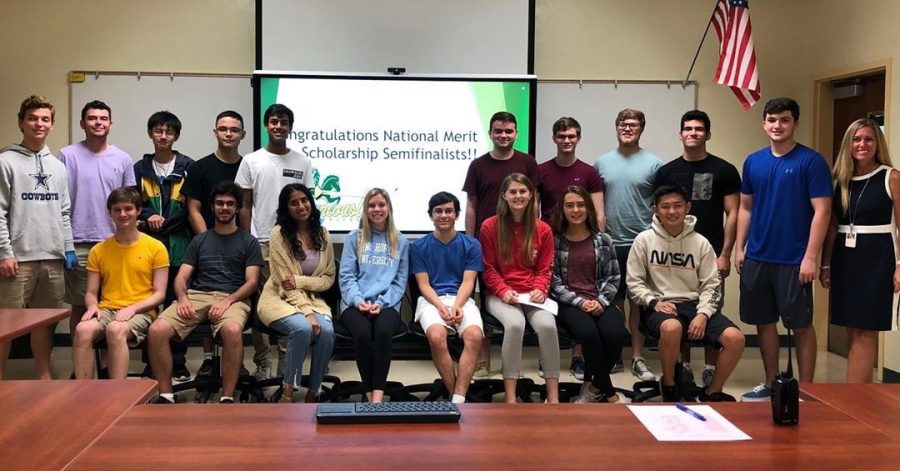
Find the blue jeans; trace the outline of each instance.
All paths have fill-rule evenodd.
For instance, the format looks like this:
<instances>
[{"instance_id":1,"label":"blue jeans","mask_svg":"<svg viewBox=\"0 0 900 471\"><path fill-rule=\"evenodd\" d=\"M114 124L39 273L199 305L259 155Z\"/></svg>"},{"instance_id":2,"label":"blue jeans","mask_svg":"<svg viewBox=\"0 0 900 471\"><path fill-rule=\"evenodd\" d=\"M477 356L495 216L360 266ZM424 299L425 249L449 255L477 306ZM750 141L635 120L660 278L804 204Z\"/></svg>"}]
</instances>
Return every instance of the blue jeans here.
<instances>
[{"instance_id":1,"label":"blue jeans","mask_svg":"<svg viewBox=\"0 0 900 471\"><path fill-rule=\"evenodd\" d=\"M308 386L310 390L318 392L334 347L334 331L332 322L330 317L317 313L313 313L321 329L317 337L312 336L312 327L306 316L300 313L296 313L287 317L279 319L273 322L270 327L288 336L286 355L284 361L284 371L283 384L290 385L299 384L302 373L302 366L308 348L312 346L312 354Z\"/></svg>"}]
</instances>

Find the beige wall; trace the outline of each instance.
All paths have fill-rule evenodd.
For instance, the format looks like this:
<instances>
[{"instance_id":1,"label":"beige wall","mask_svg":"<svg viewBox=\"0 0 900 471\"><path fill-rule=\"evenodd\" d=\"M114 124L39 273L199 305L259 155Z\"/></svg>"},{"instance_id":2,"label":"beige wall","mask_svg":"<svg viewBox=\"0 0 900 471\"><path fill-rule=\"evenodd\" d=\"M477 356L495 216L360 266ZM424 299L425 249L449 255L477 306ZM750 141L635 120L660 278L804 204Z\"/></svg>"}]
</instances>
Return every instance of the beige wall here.
<instances>
[{"instance_id":1,"label":"beige wall","mask_svg":"<svg viewBox=\"0 0 900 471\"><path fill-rule=\"evenodd\" d=\"M22 98L33 92L47 95L57 106L57 127L48 144L53 150L67 144L68 104L67 71L77 69L241 73L254 69L254 13L252 0L159 0L152 2L105 0L47 0L42 2L12 1L0 18L5 45L0 50L0 91L0 143L19 140L14 114ZM652 79L677 80L685 77L714 0L536 0L536 73L542 78L573 79ZM900 16L900 2L889 0L754 0L751 4L753 30L764 100L785 94L799 100L803 113L798 139L808 144L812 138L812 80L896 55L900 50L896 21ZM761 129L761 105L744 112L728 89L711 83L716 65L717 43L711 30L691 78L700 82L699 107L709 112L714 122L710 151L739 166L746 154L767 144ZM728 314L737 317L737 277L729 278ZM900 341L897 348L889 347L889 354L899 359L895 369L900 370ZM890 106L900 100L900 95L890 97ZM650 123L674 128L678 123ZM889 128L889 139L896 132Z\"/></svg>"},{"instance_id":2,"label":"beige wall","mask_svg":"<svg viewBox=\"0 0 900 471\"><path fill-rule=\"evenodd\" d=\"M95 0L48 0L39 2L11 0L4 3L0 24L4 44L0 49L0 63L4 64L0 78L0 143L18 142L21 137L16 125L16 114L21 100L33 92L47 96L56 106L57 121L48 143L53 151L68 144L69 91L66 79L68 70L80 70L236 73L248 73L254 68L254 0L159 0L149 1Z\"/></svg>"}]
</instances>

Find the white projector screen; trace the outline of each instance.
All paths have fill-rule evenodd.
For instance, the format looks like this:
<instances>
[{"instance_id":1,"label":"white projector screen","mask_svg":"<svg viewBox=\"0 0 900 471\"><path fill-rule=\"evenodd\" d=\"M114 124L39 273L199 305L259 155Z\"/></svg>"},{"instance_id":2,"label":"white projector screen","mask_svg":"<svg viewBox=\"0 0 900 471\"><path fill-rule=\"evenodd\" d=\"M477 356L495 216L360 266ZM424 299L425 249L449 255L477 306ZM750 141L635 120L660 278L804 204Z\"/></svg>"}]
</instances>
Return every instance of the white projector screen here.
<instances>
[{"instance_id":1,"label":"white projector screen","mask_svg":"<svg viewBox=\"0 0 900 471\"><path fill-rule=\"evenodd\" d=\"M384 0L378 1L342 0L257 0L257 70L304 70L309 71L383 73L389 67L404 67L409 74L532 74L534 0Z\"/></svg>"},{"instance_id":2,"label":"white projector screen","mask_svg":"<svg viewBox=\"0 0 900 471\"><path fill-rule=\"evenodd\" d=\"M488 130L490 117L497 111L509 111L517 117L519 134L514 147L528 153L533 124L536 80L533 76L474 77L452 77L332 76L255 72L258 134L260 146L265 146L268 140L262 116L266 108L275 102L286 105L294 112L295 118L288 146L313 160L314 199L323 216L323 225L332 232L342 233L357 227L362 213L362 198L368 189L378 187L387 190L392 199L396 227L406 233L430 232L433 226L427 214L428 199L439 190L456 194L464 208L466 199L462 187L470 162L492 148ZM464 229L464 220L461 214L457 227Z\"/></svg>"}]
</instances>

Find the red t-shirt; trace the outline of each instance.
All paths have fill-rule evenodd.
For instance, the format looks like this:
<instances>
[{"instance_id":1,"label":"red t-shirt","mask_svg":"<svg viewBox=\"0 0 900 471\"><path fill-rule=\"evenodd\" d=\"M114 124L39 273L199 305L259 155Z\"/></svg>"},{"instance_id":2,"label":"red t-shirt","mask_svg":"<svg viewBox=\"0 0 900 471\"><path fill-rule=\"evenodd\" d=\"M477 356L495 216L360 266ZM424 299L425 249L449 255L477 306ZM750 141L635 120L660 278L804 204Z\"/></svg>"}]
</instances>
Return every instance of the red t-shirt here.
<instances>
[{"instance_id":1,"label":"red t-shirt","mask_svg":"<svg viewBox=\"0 0 900 471\"><path fill-rule=\"evenodd\" d=\"M464 184L462 189L470 196L474 195L477 199L476 214L475 236L477 236L484 221L495 214L501 187L503 181L509 174L518 172L526 175L541 193L541 180L536 161L533 156L516 151L508 160L496 160L488 153L472 161L469 167Z\"/></svg>"},{"instance_id":2,"label":"red t-shirt","mask_svg":"<svg viewBox=\"0 0 900 471\"><path fill-rule=\"evenodd\" d=\"M577 185L583 187L590 193L603 192L605 187L603 180L595 167L577 159L571 166L567 167L560 166L555 159L541 163L538 167L542 182L541 205L542 220L548 223L554 211L559 197L566 187L570 185Z\"/></svg>"},{"instance_id":3,"label":"red t-shirt","mask_svg":"<svg viewBox=\"0 0 900 471\"><path fill-rule=\"evenodd\" d=\"M522 252L523 238L522 223L514 225L514 236L511 247L512 258L509 262L501 262L498 245L498 220L496 216L491 216L483 223L479 237L481 243L484 260L483 280L488 293L500 297L507 291L511 289L519 293L527 293L536 289L547 295L549 288L554 250L554 243L551 227L542 221L537 220L532 246L535 254L533 266L526 266Z\"/></svg>"}]
</instances>

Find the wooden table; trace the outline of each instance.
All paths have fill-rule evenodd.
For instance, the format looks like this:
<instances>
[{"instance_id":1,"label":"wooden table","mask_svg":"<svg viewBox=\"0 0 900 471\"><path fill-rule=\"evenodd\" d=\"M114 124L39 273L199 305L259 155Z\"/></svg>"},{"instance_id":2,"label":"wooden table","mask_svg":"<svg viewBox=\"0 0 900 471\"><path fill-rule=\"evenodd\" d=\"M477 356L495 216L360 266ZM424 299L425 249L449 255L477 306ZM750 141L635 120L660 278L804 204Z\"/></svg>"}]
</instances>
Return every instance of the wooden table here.
<instances>
[{"instance_id":1,"label":"wooden table","mask_svg":"<svg viewBox=\"0 0 900 471\"><path fill-rule=\"evenodd\" d=\"M812 384L800 383L801 390L812 398L828 404L854 418L873 427L900 441L900 384Z\"/></svg>"},{"instance_id":2,"label":"wooden table","mask_svg":"<svg viewBox=\"0 0 900 471\"><path fill-rule=\"evenodd\" d=\"M0 310L0 342L10 340L25 334L38 327L50 325L61 320L66 319L70 316L70 310L64 308L42 309L16 309L4 308Z\"/></svg>"},{"instance_id":3,"label":"wooden table","mask_svg":"<svg viewBox=\"0 0 900 471\"><path fill-rule=\"evenodd\" d=\"M815 469L896 469L900 459L900 442L820 401L801 404L801 426L783 427L772 425L769 404L716 404L714 408L752 437L751 441L707 443L657 442L624 405L463 404L460 424L316 425L313 405L289 404L212 405L206 404L144 405L134 407L74 463L70 469L112 469L125 465L130 469L356 469L427 470L446 469L687 469Z\"/></svg>"},{"instance_id":4,"label":"wooden table","mask_svg":"<svg viewBox=\"0 0 900 471\"><path fill-rule=\"evenodd\" d=\"M0 470L58 470L66 466L91 444L133 406L147 401L157 390L156 381L150 380L39 380L33 381L0 381ZM125 469L128 462L123 462L116 468Z\"/></svg>"}]
</instances>

